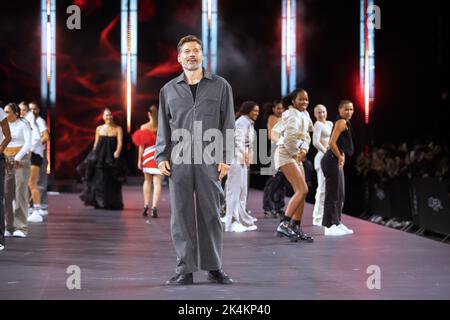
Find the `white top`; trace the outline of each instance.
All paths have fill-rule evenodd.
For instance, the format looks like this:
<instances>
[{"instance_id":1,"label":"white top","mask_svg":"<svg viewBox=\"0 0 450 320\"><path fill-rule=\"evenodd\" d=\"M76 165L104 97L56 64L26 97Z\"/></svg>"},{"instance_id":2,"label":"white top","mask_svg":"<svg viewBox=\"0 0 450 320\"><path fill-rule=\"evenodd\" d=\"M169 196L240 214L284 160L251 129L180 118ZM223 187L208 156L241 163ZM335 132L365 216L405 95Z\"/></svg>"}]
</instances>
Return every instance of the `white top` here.
<instances>
[{"instance_id":1,"label":"white top","mask_svg":"<svg viewBox=\"0 0 450 320\"><path fill-rule=\"evenodd\" d=\"M327 150L328 144L330 139L333 126L333 123L330 121L326 121L326 123L320 122L321 121L316 121L314 125L313 138L313 144L319 152L325 153ZM325 145L322 143L325 142Z\"/></svg>"},{"instance_id":2,"label":"white top","mask_svg":"<svg viewBox=\"0 0 450 320\"><path fill-rule=\"evenodd\" d=\"M246 115L243 115L236 120L235 125L235 150L234 163L244 164L244 155L246 151L251 154L253 150L253 146L255 139L254 121Z\"/></svg>"},{"instance_id":3,"label":"white top","mask_svg":"<svg viewBox=\"0 0 450 320\"><path fill-rule=\"evenodd\" d=\"M41 117L39 116L36 118L32 112L28 112L26 116L27 120L31 123L32 130L32 134L31 151L36 154L40 155L42 157L44 156L44 152L46 148L46 144L42 144L41 141L42 134L47 130L48 130L46 124L45 120Z\"/></svg>"},{"instance_id":4,"label":"white top","mask_svg":"<svg viewBox=\"0 0 450 320\"><path fill-rule=\"evenodd\" d=\"M311 141L311 138L309 132L313 132L313 124L311 118L309 114L306 110L302 112L292 106L289 106L289 109L283 112L281 119L282 125L284 129L282 134L277 144L278 146L283 145L288 152L292 157L296 156L300 149L302 149L308 152Z\"/></svg>"},{"instance_id":5,"label":"white top","mask_svg":"<svg viewBox=\"0 0 450 320\"><path fill-rule=\"evenodd\" d=\"M318 151L314 159L314 167L317 171L321 169L321 161L324 154L327 150L333 127L333 123L330 121L326 121L326 123L321 122L317 120L314 125L313 140L313 144L317 149Z\"/></svg>"},{"instance_id":6,"label":"white top","mask_svg":"<svg viewBox=\"0 0 450 320\"><path fill-rule=\"evenodd\" d=\"M4 120L5 119L7 115L6 114L2 108L0 108L0 122ZM1 126L0 127L0 145L3 142L4 138L3 132Z\"/></svg>"},{"instance_id":7,"label":"white top","mask_svg":"<svg viewBox=\"0 0 450 320\"><path fill-rule=\"evenodd\" d=\"M22 119L18 119L13 122L9 122L9 125L11 133L11 140L7 147L22 147L19 151L14 158L16 161L20 161L23 157L27 155L30 150L31 146L31 129L29 124L27 120Z\"/></svg>"}]
</instances>

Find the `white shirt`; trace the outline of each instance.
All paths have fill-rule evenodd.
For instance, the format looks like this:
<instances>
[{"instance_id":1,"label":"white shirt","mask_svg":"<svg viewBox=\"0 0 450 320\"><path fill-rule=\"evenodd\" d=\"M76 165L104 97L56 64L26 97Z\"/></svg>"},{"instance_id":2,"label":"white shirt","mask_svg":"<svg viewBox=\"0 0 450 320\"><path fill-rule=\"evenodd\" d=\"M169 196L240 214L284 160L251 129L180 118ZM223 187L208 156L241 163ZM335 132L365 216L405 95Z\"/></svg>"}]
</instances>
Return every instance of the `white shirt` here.
<instances>
[{"instance_id":1,"label":"white shirt","mask_svg":"<svg viewBox=\"0 0 450 320\"><path fill-rule=\"evenodd\" d=\"M313 144L317 149L318 151L314 159L314 167L317 171L321 169L321 162L322 158L327 150L333 127L333 123L330 121L326 121L326 123L321 122L317 120L314 125L313 140ZM324 146L323 141L325 144Z\"/></svg>"},{"instance_id":2,"label":"white shirt","mask_svg":"<svg viewBox=\"0 0 450 320\"><path fill-rule=\"evenodd\" d=\"M41 117L39 116L36 118L32 112L28 112L26 116L24 117L30 122L32 129L32 134L31 151L36 154L41 155L39 156L44 157L44 152L46 148L46 144L42 144L41 141L42 134L47 130L48 130L46 124L45 120Z\"/></svg>"},{"instance_id":3,"label":"white shirt","mask_svg":"<svg viewBox=\"0 0 450 320\"><path fill-rule=\"evenodd\" d=\"M14 158L16 161L20 161L23 157L27 155L30 150L31 146L31 129L29 124L27 120L22 119L18 119L13 122L9 122L9 125L11 133L11 140L7 147L22 147L19 151Z\"/></svg>"},{"instance_id":4,"label":"white shirt","mask_svg":"<svg viewBox=\"0 0 450 320\"><path fill-rule=\"evenodd\" d=\"M3 109L0 108L0 122L4 120L6 117L7 116ZM4 138L3 132L1 126L0 127L0 145L3 142Z\"/></svg>"},{"instance_id":5,"label":"white shirt","mask_svg":"<svg viewBox=\"0 0 450 320\"><path fill-rule=\"evenodd\" d=\"M327 150L329 139L330 139L333 126L333 123L330 121L326 121L326 123L320 122L321 121L316 121L314 125L313 140L313 144L319 152L325 153ZM326 141L326 145L324 146L321 141Z\"/></svg>"},{"instance_id":6,"label":"white shirt","mask_svg":"<svg viewBox=\"0 0 450 320\"><path fill-rule=\"evenodd\" d=\"M295 157L301 148L307 152L308 152L311 141L311 138L309 132L313 130L313 124L309 114L306 110L304 111L300 111L292 106L289 106L289 109L283 112L281 119L284 130L277 144L278 146L283 145L288 152L291 156Z\"/></svg>"},{"instance_id":7,"label":"white shirt","mask_svg":"<svg viewBox=\"0 0 450 320\"><path fill-rule=\"evenodd\" d=\"M235 150L234 163L244 164L244 155L246 151L251 154L253 150L253 146L255 139L254 121L246 115L243 115L238 118L235 123Z\"/></svg>"}]
</instances>

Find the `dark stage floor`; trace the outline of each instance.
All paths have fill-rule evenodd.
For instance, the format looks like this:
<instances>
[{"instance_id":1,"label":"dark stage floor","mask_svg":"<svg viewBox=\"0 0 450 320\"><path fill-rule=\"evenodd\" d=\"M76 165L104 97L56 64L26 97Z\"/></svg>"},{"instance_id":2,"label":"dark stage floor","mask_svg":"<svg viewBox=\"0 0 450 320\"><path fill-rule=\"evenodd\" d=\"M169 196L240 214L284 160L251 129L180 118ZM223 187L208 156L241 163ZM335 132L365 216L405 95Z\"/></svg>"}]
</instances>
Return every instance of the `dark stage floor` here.
<instances>
[{"instance_id":1,"label":"dark stage floor","mask_svg":"<svg viewBox=\"0 0 450 320\"><path fill-rule=\"evenodd\" d=\"M175 256L171 241L169 229L168 192L164 189L160 207L160 218L151 220L150 224L141 215L142 201L140 187L125 187L124 192L126 210L119 212L110 212L84 207L76 194L66 194L50 196L50 211L48 221L32 225L27 239L8 238L5 251L0 253L0 299L228 299L404 299L450 299L450 246L445 244L350 217L344 216L344 222L355 231L355 235L332 238L322 236L321 227L311 227L312 206L307 205L304 220L304 230L315 234L314 244L294 243L274 236L277 220L264 218L260 208L262 193L253 189L250 193L249 208L259 218L257 231L242 233L226 233L224 240L224 270L236 281L233 286L209 285L203 272L194 273L195 286L169 287L163 283L174 274ZM70 275L65 272L70 265L79 265L81 272L81 290L69 290L65 284ZM367 286L367 268L372 265L379 266L381 274L381 288L370 290Z\"/></svg>"}]
</instances>

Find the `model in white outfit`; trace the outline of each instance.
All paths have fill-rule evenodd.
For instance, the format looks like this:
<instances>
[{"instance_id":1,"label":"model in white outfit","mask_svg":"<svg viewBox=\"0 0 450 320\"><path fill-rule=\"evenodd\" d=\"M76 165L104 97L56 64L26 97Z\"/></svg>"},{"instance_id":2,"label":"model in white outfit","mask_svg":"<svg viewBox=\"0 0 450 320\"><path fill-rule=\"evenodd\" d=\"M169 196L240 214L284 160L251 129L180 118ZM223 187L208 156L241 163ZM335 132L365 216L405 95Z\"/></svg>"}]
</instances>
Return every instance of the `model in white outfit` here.
<instances>
[{"instance_id":1,"label":"model in white outfit","mask_svg":"<svg viewBox=\"0 0 450 320\"><path fill-rule=\"evenodd\" d=\"M225 231L230 232L239 232L257 230L255 223L257 219L248 214L246 208L248 189L248 170L253 154L253 145L255 138L254 122L258 116L259 112L259 107L255 102L247 101L242 104L240 112L242 115L236 120L235 127L235 154L229 170L226 185L226 204Z\"/></svg>"},{"instance_id":2,"label":"model in white outfit","mask_svg":"<svg viewBox=\"0 0 450 320\"><path fill-rule=\"evenodd\" d=\"M283 112L281 121L272 129L272 137L277 131L281 133L274 156L275 168L280 169L292 186L294 193L287 206L283 220L277 227L277 235L288 237L292 241L302 241L313 242L313 237L303 232L301 228L301 221L303 214L305 201L308 191L308 187L306 183L305 174L302 161L304 160L307 154L311 140L309 132L313 131L313 125L307 110L309 99L307 92L303 89L297 89L290 94L289 98L292 104L287 111Z\"/></svg>"},{"instance_id":3,"label":"model in white outfit","mask_svg":"<svg viewBox=\"0 0 450 320\"><path fill-rule=\"evenodd\" d=\"M5 236L26 237L28 229L27 221L29 200L28 186L28 182L30 170L30 158L28 154L31 147L31 128L29 124L26 120L20 118L20 108L14 103L10 103L4 109L6 113L11 133L11 140L4 152L6 158L7 166L4 185L5 189L4 204L6 223L6 227Z\"/></svg>"},{"instance_id":4,"label":"model in white outfit","mask_svg":"<svg viewBox=\"0 0 450 320\"><path fill-rule=\"evenodd\" d=\"M321 161L324 155L327 150L333 126L332 122L327 120L327 110L325 106L319 104L314 109L314 115L317 120L314 125L313 138L313 144L318 151L314 159L314 167L317 173L317 177L318 185L316 190L314 210L313 211L313 225L322 226L322 221L324 208L325 190L325 177L321 168Z\"/></svg>"}]
</instances>

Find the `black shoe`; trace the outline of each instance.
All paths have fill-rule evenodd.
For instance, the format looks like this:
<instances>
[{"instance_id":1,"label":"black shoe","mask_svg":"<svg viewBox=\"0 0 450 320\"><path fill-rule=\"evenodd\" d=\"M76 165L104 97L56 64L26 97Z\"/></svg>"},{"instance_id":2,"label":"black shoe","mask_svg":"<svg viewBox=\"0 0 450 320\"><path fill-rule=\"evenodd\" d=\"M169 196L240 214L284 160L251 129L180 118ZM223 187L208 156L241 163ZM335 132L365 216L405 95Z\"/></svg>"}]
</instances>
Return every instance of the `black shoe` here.
<instances>
[{"instance_id":1,"label":"black shoe","mask_svg":"<svg viewBox=\"0 0 450 320\"><path fill-rule=\"evenodd\" d=\"M142 214L144 217L148 216L148 207L146 206L145 205L144 210Z\"/></svg>"},{"instance_id":2,"label":"black shoe","mask_svg":"<svg viewBox=\"0 0 450 320\"><path fill-rule=\"evenodd\" d=\"M291 228L295 233L299 241L305 241L311 243L315 240L314 239L312 236L305 233L302 230L298 225L293 226L295 225L291 226Z\"/></svg>"},{"instance_id":3,"label":"black shoe","mask_svg":"<svg viewBox=\"0 0 450 320\"><path fill-rule=\"evenodd\" d=\"M274 216L274 218L279 217L281 222L282 220L283 222L284 216L285 211L284 213L284 211L280 209L281 210L277 210L275 211L277 216Z\"/></svg>"},{"instance_id":4,"label":"black shoe","mask_svg":"<svg viewBox=\"0 0 450 320\"><path fill-rule=\"evenodd\" d=\"M152 209L152 213L151 217L154 218L158 218L157 209L158 208L154 207Z\"/></svg>"},{"instance_id":5,"label":"black shoe","mask_svg":"<svg viewBox=\"0 0 450 320\"><path fill-rule=\"evenodd\" d=\"M268 218L272 216L273 212L272 210L265 210L264 208L264 216Z\"/></svg>"},{"instance_id":6,"label":"black shoe","mask_svg":"<svg viewBox=\"0 0 450 320\"><path fill-rule=\"evenodd\" d=\"M277 235L280 237L288 237L291 241L295 242L298 241L298 238L296 233L292 230L290 225L287 222L283 221L278 225L277 230Z\"/></svg>"},{"instance_id":7,"label":"black shoe","mask_svg":"<svg viewBox=\"0 0 450 320\"><path fill-rule=\"evenodd\" d=\"M208 280L211 282L219 284L232 284L233 282L233 280L222 270L214 270L208 272Z\"/></svg>"},{"instance_id":8,"label":"black shoe","mask_svg":"<svg viewBox=\"0 0 450 320\"><path fill-rule=\"evenodd\" d=\"M166 280L166 285L188 285L193 284L193 275L192 273L189 273L185 274L177 274L173 277L167 281Z\"/></svg>"}]
</instances>

